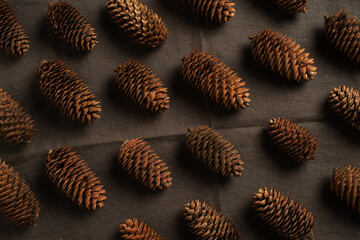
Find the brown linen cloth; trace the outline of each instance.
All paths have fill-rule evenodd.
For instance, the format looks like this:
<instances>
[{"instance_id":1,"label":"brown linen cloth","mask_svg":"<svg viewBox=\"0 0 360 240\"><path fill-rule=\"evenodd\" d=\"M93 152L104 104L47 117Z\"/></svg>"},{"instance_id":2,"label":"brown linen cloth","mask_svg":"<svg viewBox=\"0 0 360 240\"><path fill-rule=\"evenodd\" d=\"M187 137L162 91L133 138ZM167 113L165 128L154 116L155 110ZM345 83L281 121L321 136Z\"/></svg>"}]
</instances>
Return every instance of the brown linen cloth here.
<instances>
[{"instance_id":1,"label":"brown linen cloth","mask_svg":"<svg viewBox=\"0 0 360 240\"><path fill-rule=\"evenodd\" d=\"M352 0L309 0L307 14L285 15L266 0L236 0L236 15L229 23L219 26L208 24L177 0L148 0L144 1L161 16L169 29L169 38L159 49L147 49L137 46L120 33L107 17L104 0L69 0L88 20L96 28L100 42L91 53L83 54L76 53L49 31L45 19L48 7L46 0L8 0L31 41L30 51L23 57L13 58L0 53L0 70L1 86L23 105L35 118L39 130L30 146L14 147L0 143L0 156L24 177L39 197L42 206L37 227L16 228L0 216L0 239L65 239L119 239L118 226L128 218L140 218L169 239L192 239L182 222L181 211L185 203L197 198L206 201L221 210L239 229L245 240L279 239L278 235L257 218L251 207L253 193L261 187L274 187L283 193L293 197L314 213L316 221L315 238L329 240L360 239L360 214L346 206L328 190L333 167L343 167L349 164L359 166L360 136L328 112L325 102L331 89L340 85L359 88L360 67L350 63L330 48L323 37L324 13L332 14L341 9L346 9L354 15L360 14L360 2ZM181 58L194 49L203 49L209 51L239 73L251 90L252 105L244 111L225 111L191 88L180 78ZM40 95L39 87L35 80L35 71L43 59L64 59L97 95L103 107L100 119L90 126L83 126L68 119ZM107 199L104 207L93 212L80 209L64 196L47 178L42 167L49 149L65 145L74 146L99 176L107 191ZM294 39L312 55L318 68L318 74L313 81L300 85L292 84L267 70L251 58L248 36L269 27L278 30ZM203 124L207 124L217 129L238 148L245 163L245 168L243 176L225 181L211 173L197 161L191 158L184 148L185 134L189 126L196 127ZM128 59L137 59L148 65L162 80L169 89L171 100L170 110L160 114L153 114L141 109L113 86L115 77L114 68ZM123 173L116 160L122 139L137 138L144 138L166 162L172 171L173 185L163 192L151 192ZM270 146L266 138L266 126L269 119L276 116L287 117L296 121L313 133L320 142L316 159L296 167Z\"/></svg>"}]
</instances>

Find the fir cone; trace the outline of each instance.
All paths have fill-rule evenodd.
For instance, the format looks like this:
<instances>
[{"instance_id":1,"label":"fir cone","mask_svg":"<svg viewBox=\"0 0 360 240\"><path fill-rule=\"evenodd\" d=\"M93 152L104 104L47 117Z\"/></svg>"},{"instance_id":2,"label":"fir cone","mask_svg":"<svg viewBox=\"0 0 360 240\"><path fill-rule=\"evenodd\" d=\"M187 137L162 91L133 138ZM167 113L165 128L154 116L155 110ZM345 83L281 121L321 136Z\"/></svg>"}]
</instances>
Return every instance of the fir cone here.
<instances>
[{"instance_id":1,"label":"fir cone","mask_svg":"<svg viewBox=\"0 0 360 240\"><path fill-rule=\"evenodd\" d=\"M359 90L351 89L346 86L340 87L334 89L330 94L328 101L329 106L332 111L340 117L348 124L359 131L360 131L360 97Z\"/></svg>"},{"instance_id":2,"label":"fir cone","mask_svg":"<svg viewBox=\"0 0 360 240\"><path fill-rule=\"evenodd\" d=\"M60 1L54 4L49 2L49 9L47 14L47 18L48 24L53 32L61 39L62 39L77 50L86 51L92 50L98 42L97 35L95 32L95 30L80 12L76 9L70 4L66 2Z\"/></svg>"},{"instance_id":3,"label":"fir cone","mask_svg":"<svg viewBox=\"0 0 360 240\"><path fill-rule=\"evenodd\" d=\"M224 177L229 177L234 176L236 177L241 176L243 168L243 161L241 160L239 152L235 148L230 142L222 137L217 131L213 129L208 126L201 126L195 129L189 128L186 140L186 147L193 157L199 160L204 164L211 170L219 174Z\"/></svg>"},{"instance_id":4,"label":"fir cone","mask_svg":"<svg viewBox=\"0 0 360 240\"><path fill-rule=\"evenodd\" d=\"M167 166L165 163L153 150L144 140L136 139L132 139L134 140L125 141L121 147L118 157L118 160L122 167L128 174L132 176L140 183L153 190L162 190L167 187L171 186L172 182L171 172L169 171Z\"/></svg>"},{"instance_id":5,"label":"fir cone","mask_svg":"<svg viewBox=\"0 0 360 240\"><path fill-rule=\"evenodd\" d=\"M162 20L153 10L149 8L139 0L107 0L106 4L108 12L111 18L125 34L138 44L143 46L155 48L163 44L168 36L168 32L167 28Z\"/></svg>"},{"instance_id":6,"label":"fir cone","mask_svg":"<svg viewBox=\"0 0 360 240\"><path fill-rule=\"evenodd\" d=\"M214 56L204 51L195 50L182 59L182 67L181 74L187 82L205 95L209 96L210 99L229 109L234 108L232 109L244 108L250 105L251 99L248 97L250 96L249 89L244 87L245 83L236 73Z\"/></svg>"},{"instance_id":7,"label":"fir cone","mask_svg":"<svg viewBox=\"0 0 360 240\"><path fill-rule=\"evenodd\" d=\"M14 145L22 143L25 144L29 144L32 140L34 136L36 131L35 127L35 123L30 114L29 114L22 108L18 102L11 97L11 95L2 89L0 89L0 134L6 142Z\"/></svg>"},{"instance_id":8,"label":"fir cone","mask_svg":"<svg viewBox=\"0 0 360 240\"><path fill-rule=\"evenodd\" d=\"M46 96L50 101L53 104L62 112L73 119L77 119L83 123L87 122L89 125L94 119L100 118L99 114L101 110L100 102L96 100L96 97L70 67L68 67L64 60L53 60L51 61L43 60L40 67L36 72L37 78L40 85L40 89L44 96Z\"/></svg>"},{"instance_id":9,"label":"fir cone","mask_svg":"<svg viewBox=\"0 0 360 240\"><path fill-rule=\"evenodd\" d=\"M235 10L233 6L236 4L229 0L180 0L191 7L192 7L194 11L195 11L201 16L211 21L214 21L220 23L224 23L228 21L234 16L236 11Z\"/></svg>"},{"instance_id":10,"label":"fir cone","mask_svg":"<svg viewBox=\"0 0 360 240\"><path fill-rule=\"evenodd\" d=\"M28 51L30 46L29 43L29 37L25 33L9 4L4 0L0 0L0 47L4 49L8 54L15 55L24 55Z\"/></svg>"},{"instance_id":11,"label":"fir cone","mask_svg":"<svg viewBox=\"0 0 360 240\"><path fill-rule=\"evenodd\" d=\"M13 223L17 225L31 225L36 226L37 221L40 209L40 204L34 192L30 188L23 178L20 177L18 172L14 171L13 168L0 159L0 211Z\"/></svg>"},{"instance_id":12,"label":"fir cone","mask_svg":"<svg viewBox=\"0 0 360 240\"><path fill-rule=\"evenodd\" d=\"M86 161L82 159L80 155L71 148L66 146L64 146L56 149L50 150L47 158L44 163L46 172L50 180L71 200L80 207L86 208L88 210L95 210L96 208L100 208L104 206L104 202L106 198L105 194L106 192L103 188L98 177L97 178L91 169L87 164Z\"/></svg>"},{"instance_id":13,"label":"fir cone","mask_svg":"<svg viewBox=\"0 0 360 240\"><path fill-rule=\"evenodd\" d=\"M213 207L205 202L200 202L199 200L195 200L185 205L183 212L183 216L185 220L187 225L191 231L197 239L208 240L220 240L224 239L239 240L241 237L239 232L235 225L230 222L222 213L218 211Z\"/></svg>"},{"instance_id":14,"label":"fir cone","mask_svg":"<svg viewBox=\"0 0 360 240\"><path fill-rule=\"evenodd\" d=\"M356 167L348 166L342 169L334 168L332 177L331 182L331 190L335 192L338 197L342 200L346 202L347 205L360 212L360 168Z\"/></svg>"},{"instance_id":15,"label":"fir cone","mask_svg":"<svg viewBox=\"0 0 360 240\"><path fill-rule=\"evenodd\" d=\"M356 63L360 63L360 20L356 17L349 14L344 10L343 10L332 16L325 15L325 33L326 37L332 46L346 56L352 61Z\"/></svg>"},{"instance_id":16,"label":"fir cone","mask_svg":"<svg viewBox=\"0 0 360 240\"><path fill-rule=\"evenodd\" d=\"M119 66L116 70L117 74L115 85L117 86L128 96L135 102L139 104L143 108L158 112L159 111L166 111L169 107L170 101L167 92L167 88L164 87L163 84L155 74L146 66L138 61L130 60Z\"/></svg>"},{"instance_id":17,"label":"fir cone","mask_svg":"<svg viewBox=\"0 0 360 240\"><path fill-rule=\"evenodd\" d=\"M309 57L310 53L304 53L305 49L299 47L301 46L291 39L280 33L270 29L267 29L262 31L255 36L249 36L252 44L252 54L256 61L262 64L273 71L278 73L289 80L298 82L299 83L305 82L313 79L316 74L317 67L313 65L315 60Z\"/></svg>"},{"instance_id":18,"label":"fir cone","mask_svg":"<svg viewBox=\"0 0 360 240\"><path fill-rule=\"evenodd\" d=\"M303 240L308 238L314 240L313 232L314 228L314 218L311 212L305 208L303 208L299 202L295 201L291 198L283 195L274 189L269 189L265 188L260 190L253 196L253 206L259 217L280 235L288 239L295 240Z\"/></svg>"},{"instance_id":19,"label":"fir cone","mask_svg":"<svg viewBox=\"0 0 360 240\"><path fill-rule=\"evenodd\" d=\"M299 163L314 159L318 148L318 141L309 131L293 122L285 118L274 118L270 120L269 127L269 134L270 138L277 147L291 159Z\"/></svg>"},{"instance_id":20,"label":"fir cone","mask_svg":"<svg viewBox=\"0 0 360 240\"><path fill-rule=\"evenodd\" d=\"M302 13L300 12L306 13L307 11L307 4L309 0L273 0L273 3L279 8L283 11L290 14L298 13Z\"/></svg>"},{"instance_id":21,"label":"fir cone","mask_svg":"<svg viewBox=\"0 0 360 240\"><path fill-rule=\"evenodd\" d=\"M121 237L121 239L126 240L164 240L166 239L156 232L144 222L137 219L127 219L125 223L120 225L119 230Z\"/></svg>"}]
</instances>

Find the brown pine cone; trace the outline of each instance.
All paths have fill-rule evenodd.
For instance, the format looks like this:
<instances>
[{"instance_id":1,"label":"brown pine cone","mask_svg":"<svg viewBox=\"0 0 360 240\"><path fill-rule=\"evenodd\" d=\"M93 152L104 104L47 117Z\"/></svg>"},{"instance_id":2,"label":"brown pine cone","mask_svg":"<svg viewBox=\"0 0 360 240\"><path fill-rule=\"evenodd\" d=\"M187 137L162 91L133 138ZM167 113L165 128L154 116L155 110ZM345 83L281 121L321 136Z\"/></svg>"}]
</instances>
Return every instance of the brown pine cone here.
<instances>
[{"instance_id":1,"label":"brown pine cone","mask_svg":"<svg viewBox=\"0 0 360 240\"><path fill-rule=\"evenodd\" d=\"M64 146L56 149L50 150L47 158L44 163L46 172L50 180L71 200L80 207L86 208L88 210L95 210L96 208L100 208L104 206L104 202L106 198L105 194L106 192L103 188L98 177L97 178L91 169L87 164L86 161L82 159L80 155L71 148L66 146Z\"/></svg>"},{"instance_id":2,"label":"brown pine cone","mask_svg":"<svg viewBox=\"0 0 360 240\"><path fill-rule=\"evenodd\" d=\"M264 190L260 188L253 198L253 206L259 217L280 235L288 239L294 240L315 239L313 235L314 225L314 218L311 212L305 208L303 208L299 202L295 201L291 198L283 195L274 189L268 190L265 186Z\"/></svg>"},{"instance_id":3,"label":"brown pine cone","mask_svg":"<svg viewBox=\"0 0 360 240\"><path fill-rule=\"evenodd\" d=\"M198 199L186 204L183 212L183 216L185 220L187 225L196 238L204 240L218 240L223 239L230 240L239 240L241 237L239 231L234 224L231 223L222 213L218 211L213 207L205 202L200 202Z\"/></svg>"},{"instance_id":4,"label":"brown pine cone","mask_svg":"<svg viewBox=\"0 0 360 240\"><path fill-rule=\"evenodd\" d=\"M40 66L36 72L37 78L40 85L40 89L44 96L46 96L50 101L53 104L63 113L72 118L72 120L77 119L83 123L87 122L89 125L94 119L100 118L99 114L101 110L100 102L96 100L96 96L90 91L86 85L68 65L63 60L53 60L51 61L43 60Z\"/></svg>"},{"instance_id":5,"label":"brown pine cone","mask_svg":"<svg viewBox=\"0 0 360 240\"><path fill-rule=\"evenodd\" d=\"M256 61L262 64L273 71L278 73L289 80L298 82L299 83L305 82L313 79L316 74L317 67L313 65L314 63L314 59L309 57L310 54L305 52L305 49L300 47L296 42L282 34L271 29L266 29L254 36L249 36L252 46L252 54Z\"/></svg>"},{"instance_id":6,"label":"brown pine cone","mask_svg":"<svg viewBox=\"0 0 360 240\"><path fill-rule=\"evenodd\" d=\"M243 162L240 157L239 153L231 143L220 135L217 131L213 129L208 126L201 126L194 129L190 128L188 129L188 133L186 139L186 147L193 157L199 160L204 164L211 170L219 174L224 177L229 177L234 176L236 177L241 176L243 169Z\"/></svg>"},{"instance_id":7,"label":"brown pine cone","mask_svg":"<svg viewBox=\"0 0 360 240\"><path fill-rule=\"evenodd\" d=\"M340 117L345 120L345 122L359 131L360 131L360 97L359 90L351 89L346 86L340 87L334 89L330 94L328 101L329 106L332 111Z\"/></svg>"},{"instance_id":8,"label":"brown pine cone","mask_svg":"<svg viewBox=\"0 0 360 240\"><path fill-rule=\"evenodd\" d=\"M30 188L23 178L20 177L18 172L14 171L13 168L0 159L0 211L13 223L17 225L31 225L36 226L37 221L40 209L40 204L34 192Z\"/></svg>"},{"instance_id":9,"label":"brown pine cone","mask_svg":"<svg viewBox=\"0 0 360 240\"><path fill-rule=\"evenodd\" d=\"M4 49L8 54L15 55L24 55L28 51L30 46L29 43L29 37L25 33L23 29L17 19L13 11L9 5L5 0L0 0L0 47Z\"/></svg>"},{"instance_id":10,"label":"brown pine cone","mask_svg":"<svg viewBox=\"0 0 360 240\"><path fill-rule=\"evenodd\" d=\"M167 88L164 87L158 76L157 76L145 65L138 61L130 60L119 66L116 70L117 74L115 85L119 87L123 92L142 107L149 110L158 112L161 111L166 111L169 107L170 101L167 92Z\"/></svg>"},{"instance_id":11,"label":"brown pine cone","mask_svg":"<svg viewBox=\"0 0 360 240\"><path fill-rule=\"evenodd\" d=\"M346 201L346 204L354 209L357 209L360 213L360 168L349 165L342 169L334 168L332 177L331 182L331 190L335 192L336 194L341 200Z\"/></svg>"},{"instance_id":12,"label":"brown pine cone","mask_svg":"<svg viewBox=\"0 0 360 240\"><path fill-rule=\"evenodd\" d=\"M121 239L126 240L164 240L166 239L156 232L144 222L140 220L136 219L130 219L126 220L125 224L120 224L119 230L121 237Z\"/></svg>"},{"instance_id":13,"label":"brown pine cone","mask_svg":"<svg viewBox=\"0 0 360 240\"><path fill-rule=\"evenodd\" d=\"M309 131L293 122L285 118L274 118L270 120L269 127L269 135L274 144L284 153L291 159L299 163L314 159L318 148L318 141Z\"/></svg>"},{"instance_id":14,"label":"brown pine cone","mask_svg":"<svg viewBox=\"0 0 360 240\"><path fill-rule=\"evenodd\" d=\"M163 44L168 36L168 32L167 28L162 20L153 10L149 8L139 0L107 0L106 4L108 13L112 19L125 34L138 44L143 46L155 48Z\"/></svg>"},{"instance_id":15,"label":"brown pine cone","mask_svg":"<svg viewBox=\"0 0 360 240\"><path fill-rule=\"evenodd\" d=\"M29 114L22 108L18 102L11 97L11 95L2 89L0 89L0 136L2 136L6 142L14 145L22 143L27 144L31 143L36 131L35 126L36 126L34 121L30 114Z\"/></svg>"},{"instance_id":16,"label":"brown pine cone","mask_svg":"<svg viewBox=\"0 0 360 240\"><path fill-rule=\"evenodd\" d=\"M62 39L77 50L86 51L92 50L98 42L97 35L95 32L95 30L80 12L76 9L70 4L66 2L60 1L54 4L49 1L49 9L47 15L47 20L48 24L53 32L61 39Z\"/></svg>"},{"instance_id":17,"label":"brown pine cone","mask_svg":"<svg viewBox=\"0 0 360 240\"><path fill-rule=\"evenodd\" d=\"M304 13L308 12L307 11L307 4L309 0L272 0L275 5L283 11L290 14L299 13L303 12Z\"/></svg>"},{"instance_id":18,"label":"brown pine cone","mask_svg":"<svg viewBox=\"0 0 360 240\"><path fill-rule=\"evenodd\" d=\"M349 14L344 10L343 10L332 16L325 15L325 33L326 37L332 46L346 56L352 61L360 64L360 20L356 17Z\"/></svg>"},{"instance_id":19,"label":"brown pine cone","mask_svg":"<svg viewBox=\"0 0 360 240\"><path fill-rule=\"evenodd\" d=\"M128 174L132 176L140 183L153 190L162 190L171 186L172 182L171 172L168 169L168 167L165 163L153 150L144 140L138 139L132 139L134 140L125 141L121 147L118 157L118 160L122 167Z\"/></svg>"},{"instance_id":20,"label":"brown pine cone","mask_svg":"<svg viewBox=\"0 0 360 240\"><path fill-rule=\"evenodd\" d=\"M250 105L251 99L248 97L250 96L249 89L244 87L245 83L236 73L214 56L204 51L194 50L182 59L182 67L181 74L187 82L205 95L209 96L211 100L215 101L219 104L224 106L228 109L234 108L233 109L244 108Z\"/></svg>"},{"instance_id":21,"label":"brown pine cone","mask_svg":"<svg viewBox=\"0 0 360 240\"><path fill-rule=\"evenodd\" d=\"M228 21L234 16L236 11L235 10L233 6L236 4L229 0L180 0L191 7L192 7L194 11L195 11L201 16L209 20L210 21L214 21L220 23L224 23Z\"/></svg>"}]
</instances>

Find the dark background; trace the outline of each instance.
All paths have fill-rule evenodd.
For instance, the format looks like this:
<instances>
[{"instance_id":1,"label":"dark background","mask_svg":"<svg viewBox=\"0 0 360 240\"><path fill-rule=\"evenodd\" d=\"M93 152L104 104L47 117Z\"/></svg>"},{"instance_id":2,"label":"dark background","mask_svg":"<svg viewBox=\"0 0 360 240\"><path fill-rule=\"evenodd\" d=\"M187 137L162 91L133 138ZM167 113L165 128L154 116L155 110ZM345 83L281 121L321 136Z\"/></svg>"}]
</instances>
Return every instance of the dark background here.
<instances>
[{"instance_id":1,"label":"dark background","mask_svg":"<svg viewBox=\"0 0 360 240\"><path fill-rule=\"evenodd\" d=\"M326 101L330 91L335 87L345 84L351 87L359 88L360 69L331 49L323 36L324 21L323 14L332 14L344 8L355 15L359 15L360 4L359 0L309 0L308 14L285 15L266 0L237 0L235 6L237 13L229 23L219 26L205 22L177 0L150 0L144 1L161 16L169 29L169 37L163 46L157 49L145 49L134 44L121 34L109 20L105 10L105 0L69 0L89 21L96 28L100 42L91 53L76 53L52 35L44 21L48 9L46 0L8 0L31 41L30 51L23 57L10 57L0 52L0 76L1 86L23 105L35 118L39 130L30 146L14 147L0 143L0 157L13 166L27 181L39 197L42 206L37 227L16 228L0 216L0 239L119 239L118 226L128 218L140 218L169 239L191 239L181 218L181 211L185 203L193 199L199 198L217 207L238 227L245 240L276 239L280 238L257 218L251 208L253 194L261 187L274 187L299 201L312 212L316 219L315 234L316 239L340 240L347 239L360 239L360 215L335 197L328 189L333 167L343 167L350 164L359 166L360 136L353 130L347 127L327 110ZM217 106L185 84L179 75L181 64L180 58L192 51L200 48L209 51L237 71L251 90L252 105L244 111L227 111ZM35 79L35 71L42 59L64 59L97 95L103 107L100 119L90 126L83 126L66 118L41 95ZM104 207L93 212L80 209L57 190L44 174L43 163L49 150L66 144L72 146L85 158L106 187L108 197ZM318 74L313 81L300 85L290 83L255 63L250 54L248 35L256 33L269 26L293 38L310 52L318 68ZM185 133L189 126L196 127L203 124L207 124L217 129L238 148L245 163L244 176L225 181L212 174L187 154L184 148ZM114 68L128 59L139 59L157 73L168 88L171 99L170 111L160 114L152 114L141 109L112 86L115 78ZM166 162L172 171L173 185L163 192L152 192L146 189L122 172L116 161L121 139L144 138ZM281 156L267 141L265 129L269 119L276 116L287 117L296 121L313 133L319 139L319 148L316 160L297 166Z\"/></svg>"}]
</instances>

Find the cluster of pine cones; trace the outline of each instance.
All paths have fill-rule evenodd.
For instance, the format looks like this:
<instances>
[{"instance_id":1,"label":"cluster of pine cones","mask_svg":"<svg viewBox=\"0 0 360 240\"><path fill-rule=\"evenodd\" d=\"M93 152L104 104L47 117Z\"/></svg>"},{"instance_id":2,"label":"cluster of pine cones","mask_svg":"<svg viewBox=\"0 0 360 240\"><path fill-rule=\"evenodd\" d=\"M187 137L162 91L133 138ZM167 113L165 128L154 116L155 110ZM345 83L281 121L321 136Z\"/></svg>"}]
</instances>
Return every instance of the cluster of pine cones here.
<instances>
[{"instance_id":1,"label":"cluster of pine cones","mask_svg":"<svg viewBox=\"0 0 360 240\"><path fill-rule=\"evenodd\" d=\"M182 58L181 75L186 82L213 101L227 109L244 109L251 105L250 89L245 86L245 82L237 73L215 56L206 51L194 50ZM100 118L101 106L95 95L80 77L62 60L42 60L35 74L42 94L60 111L72 119L89 124ZM106 191L100 180L82 157L70 147L64 146L49 151L44 166L47 176L61 192L75 204L88 210L95 210L104 206ZM252 55L257 62L290 81L301 83L313 80L317 73L314 59L292 39L281 33L269 28L250 36ZM260 218L283 237L295 240L314 239L313 233L315 221L311 213L298 202L274 189L265 187L258 190L253 196L253 208ZM155 48L163 44L168 37L168 29L160 16L139 0L107 0L106 7L109 17L125 35L140 46ZM244 163L237 148L216 130L208 126L200 126L196 128L189 128L186 136L185 145L188 152L208 169L224 178L241 176L244 170ZM129 60L117 67L114 85L139 106L154 112L164 112L171 106L168 91L158 76L147 66L136 60ZM172 185L173 178L165 161L142 138L123 141L118 156L118 161L123 171L150 190L164 190ZM18 225L36 225L40 210L39 200L25 180L4 161L0 160L0 211L12 222ZM67 2L48 3L49 9L46 18L49 27L57 37L77 51L91 51L99 41L95 29L77 9ZM288 158L299 164L315 158L319 143L309 130L288 119L279 117L270 119L268 129L269 140ZM183 217L191 233L198 239L226 239L237 240L241 237L238 229L225 215L207 203L195 199L184 206ZM9 144L30 144L37 130L33 117L5 90L0 89L0 135ZM360 21L343 10L332 16L325 15L325 36L333 47L357 65L360 61ZM24 55L30 48L29 39L6 0L0 0L0 46L10 55ZM360 131L360 94L358 90L343 85L330 92L328 100L330 109L352 127ZM330 188L345 203L360 212L360 168L347 165L344 169L334 168ZM235 3L229 0L180 0L206 19L219 23L225 23L235 16ZM165 239L145 222L135 218L126 220L119 228L122 239ZM290 14L306 12L308 0L272 0L273 4L283 11Z\"/></svg>"}]
</instances>

